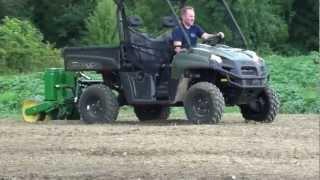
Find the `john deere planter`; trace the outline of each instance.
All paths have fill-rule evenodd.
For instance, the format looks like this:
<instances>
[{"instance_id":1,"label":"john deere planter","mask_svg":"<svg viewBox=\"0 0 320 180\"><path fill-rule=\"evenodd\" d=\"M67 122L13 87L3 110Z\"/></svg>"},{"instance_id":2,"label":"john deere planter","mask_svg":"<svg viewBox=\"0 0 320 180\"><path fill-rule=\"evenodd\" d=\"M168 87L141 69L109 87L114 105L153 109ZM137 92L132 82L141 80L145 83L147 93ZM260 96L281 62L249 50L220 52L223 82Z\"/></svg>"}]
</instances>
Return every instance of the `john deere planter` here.
<instances>
[{"instance_id":1,"label":"john deere planter","mask_svg":"<svg viewBox=\"0 0 320 180\"><path fill-rule=\"evenodd\" d=\"M27 122L33 123L38 121L42 121L46 119L79 119L79 114L76 107L75 99L77 91L76 89L77 79L76 73L72 72L68 72L63 69L57 68L51 68L46 71L44 75L45 90L44 95L44 101L40 102L36 100L25 100L22 105L22 110L23 120Z\"/></svg>"}]
</instances>

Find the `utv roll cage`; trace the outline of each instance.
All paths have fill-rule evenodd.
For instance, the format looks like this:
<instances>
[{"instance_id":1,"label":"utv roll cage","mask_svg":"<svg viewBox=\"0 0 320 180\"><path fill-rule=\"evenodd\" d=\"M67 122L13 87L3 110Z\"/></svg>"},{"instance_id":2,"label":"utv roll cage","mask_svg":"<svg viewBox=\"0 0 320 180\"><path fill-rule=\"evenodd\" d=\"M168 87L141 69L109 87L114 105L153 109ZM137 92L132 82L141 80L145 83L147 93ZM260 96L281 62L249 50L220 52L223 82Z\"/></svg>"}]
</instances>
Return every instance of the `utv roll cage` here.
<instances>
[{"instance_id":1,"label":"utv roll cage","mask_svg":"<svg viewBox=\"0 0 320 180\"><path fill-rule=\"evenodd\" d=\"M128 30L129 25L128 21L126 17L127 17L125 9L125 2L128 0L114 0L117 6L118 27L119 31L119 36L120 42L125 44L129 42L130 37ZM172 14L172 21L174 21L177 26L181 29L188 44L189 49L191 46L190 40L181 24L178 16L174 9L174 7L173 3L180 7L180 8L184 6L186 4L186 0L166 0L166 2ZM233 27L231 28L235 29L236 33L240 36L241 46L246 49L247 47L247 43L246 39L241 30L229 6L225 0L216 0L219 1L224 8L227 13L228 16L232 23L231 23Z\"/></svg>"}]
</instances>

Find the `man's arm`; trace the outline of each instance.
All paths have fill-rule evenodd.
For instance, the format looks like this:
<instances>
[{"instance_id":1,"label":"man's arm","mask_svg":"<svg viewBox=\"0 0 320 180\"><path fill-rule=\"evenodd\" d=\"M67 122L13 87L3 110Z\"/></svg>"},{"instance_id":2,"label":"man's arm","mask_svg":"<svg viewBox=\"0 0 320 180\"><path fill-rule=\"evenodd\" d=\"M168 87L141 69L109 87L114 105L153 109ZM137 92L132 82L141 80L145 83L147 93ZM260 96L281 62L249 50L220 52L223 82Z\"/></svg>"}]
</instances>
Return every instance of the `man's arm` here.
<instances>
[{"instance_id":1,"label":"man's arm","mask_svg":"<svg viewBox=\"0 0 320 180\"><path fill-rule=\"evenodd\" d=\"M177 54L184 50L182 47L183 43L182 45L183 36L181 30L178 28L177 28L173 30L172 34L173 46L174 50Z\"/></svg>"},{"instance_id":2,"label":"man's arm","mask_svg":"<svg viewBox=\"0 0 320 180\"><path fill-rule=\"evenodd\" d=\"M216 36L220 36L223 40L224 37L224 33L222 32L221 32L214 34L210 34L205 32L199 25L195 25L195 26L197 29L197 35L200 39L201 38L205 40Z\"/></svg>"}]
</instances>

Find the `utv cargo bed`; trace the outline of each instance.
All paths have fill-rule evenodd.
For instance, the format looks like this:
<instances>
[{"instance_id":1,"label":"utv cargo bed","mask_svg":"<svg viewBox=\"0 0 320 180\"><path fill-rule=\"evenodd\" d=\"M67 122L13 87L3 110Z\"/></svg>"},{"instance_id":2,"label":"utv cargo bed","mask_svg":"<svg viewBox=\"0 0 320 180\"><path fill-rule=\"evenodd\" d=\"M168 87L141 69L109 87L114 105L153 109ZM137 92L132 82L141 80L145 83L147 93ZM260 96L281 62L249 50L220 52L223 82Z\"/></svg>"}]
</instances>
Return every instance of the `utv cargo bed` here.
<instances>
[{"instance_id":1,"label":"utv cargo bed","mask_svg":"<svg viewBox=\"0 0 320 180\"><path fill-rule=\"evenodd\" d=\"M65 69L71 71L96 71L111 70L115 70L120 69L120 51L119 47L107 47L109 48L103 47L69 47L71 48L66 48L63 50L63 54L65 66Z\"/></svg>"}]
</instances>

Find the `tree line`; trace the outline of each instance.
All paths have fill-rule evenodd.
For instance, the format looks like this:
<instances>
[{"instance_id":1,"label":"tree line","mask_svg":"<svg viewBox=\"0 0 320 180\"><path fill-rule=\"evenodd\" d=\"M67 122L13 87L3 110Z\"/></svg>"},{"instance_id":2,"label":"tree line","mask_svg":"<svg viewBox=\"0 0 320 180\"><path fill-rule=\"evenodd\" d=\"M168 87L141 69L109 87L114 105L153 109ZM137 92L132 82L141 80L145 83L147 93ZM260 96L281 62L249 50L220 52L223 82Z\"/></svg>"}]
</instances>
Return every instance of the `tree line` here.
<instances>
[{"instance_id":1,"label":"tree line","mask_svg":"<svg viewBox=\"0 0 320 180\"><path fill-rule=\"evenodd\" d=\"M283 54L293 55L299 53L303 53L315 50L319 51L319 0L262 0L227 0L245 36L249 43L250 48L263 52L277 52ZM49 42L57 47L91 44L101 44L115 41L116 30L111 30L116 27L113 12L115 12L115 6L112 0L57 0L53 1L49 0L0 0L0 19L3 19L7 16L29 21L37 27L44 36L44 40ZM225 20L226 16L219 5L219 0L185 0L187 4L195 7L197 16L197 22L206 30L211 32L224 31L230 37L232 32L228 30L226 21ZM127 7L129 10L130 14L138 14L143 18L147 31L154 32L158 29L156 25L153 25L157 18L169 9L164 7L162 0L128 0ZM177 12L180 7L176 6Z\"/></svg>"}]
</instances>

